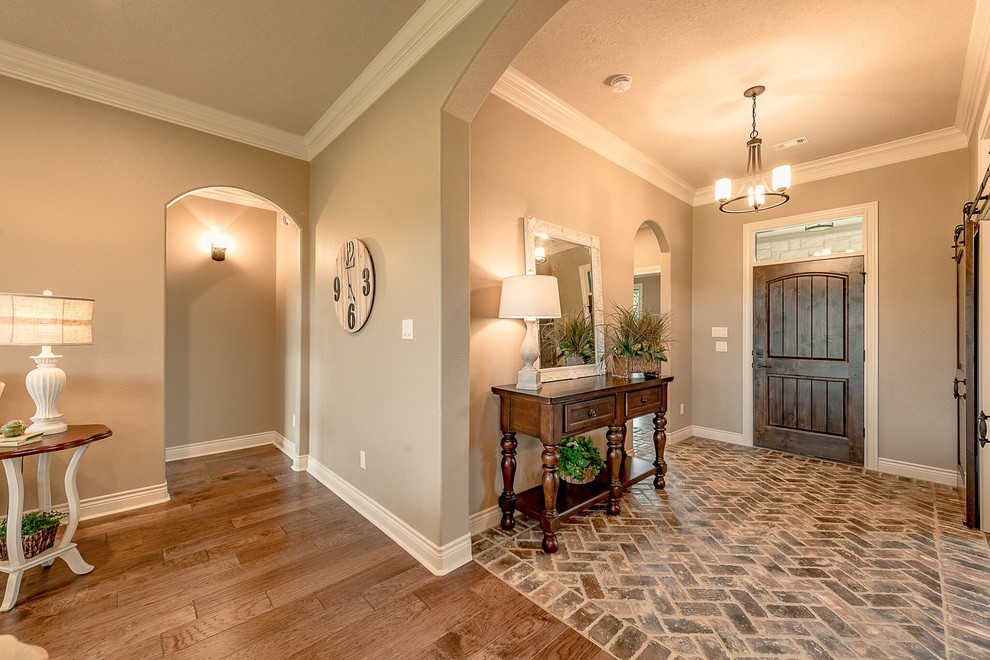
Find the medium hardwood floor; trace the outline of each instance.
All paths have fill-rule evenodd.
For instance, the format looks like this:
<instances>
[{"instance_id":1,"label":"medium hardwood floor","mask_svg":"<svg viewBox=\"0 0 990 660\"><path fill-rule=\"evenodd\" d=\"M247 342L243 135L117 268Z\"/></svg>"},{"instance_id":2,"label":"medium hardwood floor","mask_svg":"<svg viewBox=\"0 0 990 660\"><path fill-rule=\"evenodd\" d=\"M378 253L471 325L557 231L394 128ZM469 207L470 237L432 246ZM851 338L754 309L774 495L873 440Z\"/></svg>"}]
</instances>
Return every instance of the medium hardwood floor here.
<instances>
[{"instance_id":1,"label":"medium hardwood floor","mask_svg":"<svg viewBox=\"0 0 990 660\"><path fill-rule=\"evenodd\" d=\"M444 577L435 576L308 474L291 472L287 457L271 446L167 464L167 474L172 502L82 523L76 537L82 556L97 568L87 576L74 576L60 560L50 569L33 569L24 576L18 603L12 611L0 615L0 631L46 648L53 658L312 658L611 658L607 653L473 562Z\"/></svg>"}]
</instances>

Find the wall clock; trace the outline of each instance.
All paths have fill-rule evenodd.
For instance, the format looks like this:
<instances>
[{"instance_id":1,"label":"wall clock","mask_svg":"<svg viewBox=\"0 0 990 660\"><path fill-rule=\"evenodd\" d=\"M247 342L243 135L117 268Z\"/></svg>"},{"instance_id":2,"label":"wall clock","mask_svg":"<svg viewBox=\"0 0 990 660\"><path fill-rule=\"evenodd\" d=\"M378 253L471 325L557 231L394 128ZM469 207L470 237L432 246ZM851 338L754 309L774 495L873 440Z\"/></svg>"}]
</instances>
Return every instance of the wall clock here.
<instances>
[{"instance_id":1,"label":"wall clock","mask_svg":"<svg viewBox=\"0 0 990 660\"><path fill-rule=\"evenodd\" d=\"M337 255L335 272L332 284L334 304L338 321L345 330L352 333L359 331L366 323L372 310L375 293L375 274L373 262L369 251L362 241L351 238L343 243Z\"/></svg>"}]
</instances>

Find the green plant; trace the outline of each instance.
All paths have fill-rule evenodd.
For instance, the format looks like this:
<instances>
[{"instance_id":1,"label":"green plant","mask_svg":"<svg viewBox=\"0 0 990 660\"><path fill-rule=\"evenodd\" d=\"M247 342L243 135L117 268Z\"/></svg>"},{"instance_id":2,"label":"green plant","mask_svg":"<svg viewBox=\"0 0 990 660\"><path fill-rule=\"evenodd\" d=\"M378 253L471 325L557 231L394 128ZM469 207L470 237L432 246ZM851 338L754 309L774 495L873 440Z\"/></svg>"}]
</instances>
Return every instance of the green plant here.
<instances>
[{"instance_id":1,"label":"green plant","mask_svg":"<svg viewBox=\"0 0 990 660\"><path fill-rule=\"evenodd\" d=\"M550 341L556 344L558 352L558 359L579 356L587 361L595 359L594 326L590 318L585 315L583 311L567 313L561 318L554 322L550 329Z\"/></svg>"},{"instance_id":2,"label":"green plant","mask_svg":"<svg viewBox=\"0 0 990 660\"><path fill-rule=\"evenodd\" d=\"M558 446L559 458L558 471L563 475L576 480L582 480L586 469L591 467L595 476L606 467L606 463L590 437L582 436L575 436L564 439Z\"/></svg>"},{"instance_id":3,"label":"green plant","mask_svg":"<svg viewBox=\"0 0 990 660\"><path fill-rule=\"evenodd\" d=\"M646 312L636 313L632 307L627 308L614 304L615 311L608 318L606 325L606 357L619 356L642 357L663 362L667 361L667 353L671 339L670 313Z\"/></svg>"},{"instance_id":4,"label":"green plant","mask_svg":"<svg viewBox=\"0 0 990 660\"><path fill-rule=\"evenodd\" d=\"M66 514L56 511L35 511L26 513L22 516L21 529L22 538L28 536L53 526L58 526ZM7 530L7 522L5 518L0 524L0 537L5 537Z\"/></svg>"}]
</instances>

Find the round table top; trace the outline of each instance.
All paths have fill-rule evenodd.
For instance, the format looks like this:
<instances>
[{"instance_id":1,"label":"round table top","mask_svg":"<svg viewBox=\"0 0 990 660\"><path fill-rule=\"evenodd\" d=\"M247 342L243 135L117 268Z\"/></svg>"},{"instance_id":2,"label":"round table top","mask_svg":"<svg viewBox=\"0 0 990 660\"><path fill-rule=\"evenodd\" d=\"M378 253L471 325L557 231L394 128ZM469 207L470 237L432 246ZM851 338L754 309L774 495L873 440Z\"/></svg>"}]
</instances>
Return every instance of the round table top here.
<instances>
[{"instance_id":1,"label":"round table top","mask_svg":"<svg viewBox=\"0 0 990 660\"><path fill-rule=\"evenodd\" d=\"M112 432L107 426L99 424L89 424L87 425L69 425L67 431L57 434L44 436L41 442L30 443L19 447L0 448L0 460L16 458L68 449L85 445L111 436Z\"/></svg>"}]
</instances>

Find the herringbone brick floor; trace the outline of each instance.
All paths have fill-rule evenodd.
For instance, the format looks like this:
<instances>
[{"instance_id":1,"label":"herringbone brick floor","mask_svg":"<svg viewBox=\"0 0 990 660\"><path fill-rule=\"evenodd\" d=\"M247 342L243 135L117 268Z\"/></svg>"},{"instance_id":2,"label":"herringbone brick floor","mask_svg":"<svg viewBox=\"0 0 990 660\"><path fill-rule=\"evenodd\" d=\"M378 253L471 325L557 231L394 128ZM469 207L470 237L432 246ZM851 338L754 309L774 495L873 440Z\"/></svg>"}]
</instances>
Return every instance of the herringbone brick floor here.
<instances>
[{"instance_id":1,"label":"herringbone brick floor","mask_svg":"<svg viewBox=\"0 0 990 660\"><path fill-rule=\"evenodd\" d=\"M782 453L692 438L668 447L667 490L658 492L645 480L623 496L621 515L611 518L600 505L563 523L558 554L546 555L540 549L541 532L536 522L517 512L517 528L509 533L497 527L473 538L476 561L619 658L633 657L956 658L990 658L990 549L985 535L962 526L962 505L956 489ZM652 456L652 442L646 429L636 429L634 440L637 455Z\"/></svg>"}]
</instances>

